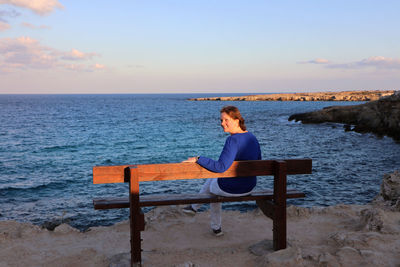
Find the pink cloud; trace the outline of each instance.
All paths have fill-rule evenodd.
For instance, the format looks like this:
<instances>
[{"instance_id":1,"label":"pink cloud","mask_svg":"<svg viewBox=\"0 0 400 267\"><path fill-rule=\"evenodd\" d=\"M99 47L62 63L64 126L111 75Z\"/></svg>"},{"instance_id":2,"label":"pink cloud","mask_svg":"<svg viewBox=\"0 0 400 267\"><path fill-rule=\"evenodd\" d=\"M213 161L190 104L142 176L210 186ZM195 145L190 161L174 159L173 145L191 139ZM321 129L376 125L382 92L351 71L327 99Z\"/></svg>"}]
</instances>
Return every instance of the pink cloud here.
<instances>
[{"instance_id":1,"label":"pink cloud","mask_svg":"<svg viewBox=\"0 0 400 267\"><path fill-rule=\"evenodd\" d=\"M23 22L20 24L24 27L32 29L49 29L52 27L44 25L37 26L27 22Z\"/></svg>"},{"instance_id":2,"label":"pink cloud","mask_svg":"<svg viewBox=\"0 0 400 267\"><path fill-rule=\"evenodd\" d=\"M76 49L72 49L70 52L64 53L63 57L62 58L66 60L83 60L90 59L95 56L96 56L96 53L85 53L80 51Z\"/></svg>"},{"instance_id":3,"label":"pink cloud","mask_svg":"<svg viewBox=\"0 0 400 267\"><path fill-rule=\"evenodd\" d=\"M16 6L29 9L36 13L37 14L42 15L46 15L52 12L57 8L62 9L63 7L59 1L57 0L0 0L0 4L7 4Z\"/></svg>"},{"instance_id":4,"label":"pink cloud","mask_svg":"<svg viewBox=\"0 0 400 267\"><path fill-rule=\"evenodd\" d=\"M95 69L96 69L100 70L105 69L105 65L96 63L93 67Z\"/></svg>"},{"instance_id":5,"label":"pink cloud","mask_svg":"<svg viewBox=\"0 0 400 267\"><path fill-rule=\"evenodd\" d=\"M7 30L11 27L10 26L8 23L1 21L0 21L0 32L3 31Z\"/></svg>"},{"instance_id":6,"label":"pink cloud","mask_svg":"<svg viewBox=\"0 0 400 267\"><path fill-rule=\"evenodd\" d=\"M306 61L299 62L299 64L326 64L330 63L330 61L326 59L321 58L317 58L317 59Z\"/></svg>"},{"instance_id":7,"label":"pink cloud","mask_svg":"<svg viewBox=\"0 0 400 267\"><path fill-rule=\"evenodd\" d=\"M20 37L18 38L0 38L0 71L5 72L11 72L19 70L36 69L63 69L79 71L92 71L102 68L94 68L87 64L72 64L67 61L78 60L83 61L91 59L96 53L83 53L76 49L73 49L69 52L65 52L52 48L41 45L38 41L29 37Z\"/></svg>"}]
</instances>

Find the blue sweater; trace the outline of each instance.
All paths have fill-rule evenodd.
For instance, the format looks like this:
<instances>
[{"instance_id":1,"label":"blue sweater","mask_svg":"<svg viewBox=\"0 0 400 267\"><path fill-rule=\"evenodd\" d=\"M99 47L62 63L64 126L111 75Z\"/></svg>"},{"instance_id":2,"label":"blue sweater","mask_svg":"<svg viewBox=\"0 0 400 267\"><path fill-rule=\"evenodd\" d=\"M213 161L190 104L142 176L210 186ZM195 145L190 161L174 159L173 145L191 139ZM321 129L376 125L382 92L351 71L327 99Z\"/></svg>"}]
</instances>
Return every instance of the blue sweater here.
<instances>
[{"instance_id":1,"label":"blue sweater","mask_svg":"<svg viewBox=\"0 0 400 267\"><path fill-rule=\"evenodd\" d=\"M248 160L261 160L261 152L259 143L255 136L249 132L241 133L231 135L227 138L223 149L218 160L217 161L204 157L200 156L197 163L210 171L220 173L225 172L232 165L233 161ZM218 185L224 192L235 194L240 194L249 192L256 186L256 176L250 176L252 177L229 178L218 178Z\"/></svg>"}]
</instances>

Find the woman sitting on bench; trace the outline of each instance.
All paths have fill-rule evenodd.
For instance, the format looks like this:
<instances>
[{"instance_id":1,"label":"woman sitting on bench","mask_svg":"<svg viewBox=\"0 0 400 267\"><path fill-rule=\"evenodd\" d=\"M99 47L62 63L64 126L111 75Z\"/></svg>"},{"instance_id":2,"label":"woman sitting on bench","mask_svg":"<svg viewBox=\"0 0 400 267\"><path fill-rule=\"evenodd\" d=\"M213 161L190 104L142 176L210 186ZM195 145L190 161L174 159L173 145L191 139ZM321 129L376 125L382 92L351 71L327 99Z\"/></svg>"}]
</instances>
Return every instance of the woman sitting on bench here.
<instances>
[{"instance_id":1,"label":"woman sitting on bench","mask_svg":"<svg viewBox=\"0 0 400 267\"><path fill-rule=\"evenodd\" d=\"M222 108L220 112L221 118L221 126L225 132L231 134L226 140L224 147L217 161L201 156L188 158L185 162L196 162L201 166L212 172L222 173L229 169L233 161L248 160L261 160L261 152L259 143L254 135L246 130L246 126L238 108L233 106L227 106ZM242 196L250 194L256 184L256 176L251 177L207 179L200 192L202 194L211 194L230 197L233 196ZM218 236L224 235L221 229L221 203L210 203L211 223L211 227L215 235ZM188 206L183 209L184 213L195 214L202 204L194 204Z\"/></svg>"}]
</instances>

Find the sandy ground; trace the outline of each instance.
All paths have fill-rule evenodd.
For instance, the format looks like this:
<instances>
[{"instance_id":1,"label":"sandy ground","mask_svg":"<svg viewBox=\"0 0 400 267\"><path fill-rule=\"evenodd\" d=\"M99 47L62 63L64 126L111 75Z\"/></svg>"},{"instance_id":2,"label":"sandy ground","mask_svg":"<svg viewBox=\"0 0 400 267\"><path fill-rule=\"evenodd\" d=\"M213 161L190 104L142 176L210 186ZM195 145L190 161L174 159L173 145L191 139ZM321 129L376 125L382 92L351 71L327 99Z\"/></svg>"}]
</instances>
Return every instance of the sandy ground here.
<instances>
[{"instance_id":1,"label":"sandy ground","mask_svg":"<svg viewBox=\"0 0 400 267\"><path fill-rule=\"evenodd\" d=\"M371 205L358 206L354 205L340 205L323 208L301 208L293 206L288 208L288 248L277 252L272 251L272 221L266 217L258 210L245 213L234 211L224 211L223 216L223 227L224 235L220 237L214 237L209 228L209 212L198 213L194 216L183 214L180 207L160 207L146 214L146 229L143 233L143 266L400 266L400 212ZM0 221L0 266L129 266L129 227L127 221L108 227L95 227L84 233L78 231L65 224L60 225L52 232L34 225L9 221Z\"/></svg>"}]
</instances>

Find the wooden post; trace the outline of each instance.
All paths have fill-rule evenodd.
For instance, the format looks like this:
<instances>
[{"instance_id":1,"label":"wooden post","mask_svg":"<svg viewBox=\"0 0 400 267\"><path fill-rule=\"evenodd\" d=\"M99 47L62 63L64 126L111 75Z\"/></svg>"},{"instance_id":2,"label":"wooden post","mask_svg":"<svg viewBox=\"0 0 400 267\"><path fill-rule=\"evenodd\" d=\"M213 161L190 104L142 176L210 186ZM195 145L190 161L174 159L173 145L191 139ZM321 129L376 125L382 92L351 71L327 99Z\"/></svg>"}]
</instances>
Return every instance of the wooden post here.
<instances>
[{"instance_id":1,"label":"wooden post","mask_svg":"<svg viewBox=\"0 0 400 267\"><path fill-rule=\"evenodd\" d=\"M130 239L131 245L131 267L136 266L141 266L141 240L140 231L142 230L144 222L141 222L142 217L143 218L139 204L139 182L138 169L135 167L127 167L125 170L125 178L129 180L129 187L130 195L129 193L130 207L130 229L131 241Z\"/></svg>"},{"instance_id":2,"label":"wooden post","mask_svg":"<svg viewBox=\"0 0 400 267\"><path fill-rule=\"evenodd\" d=\"M287 234L286 209L286 196L287 190L286 186L287 176L287 167L285 161L275 161L274 187L274 197L273 201L275 205L274 215L273 222L273 246L274 250L286 249L287 243L286 245Z\"/></svg>"}]
</instances>

